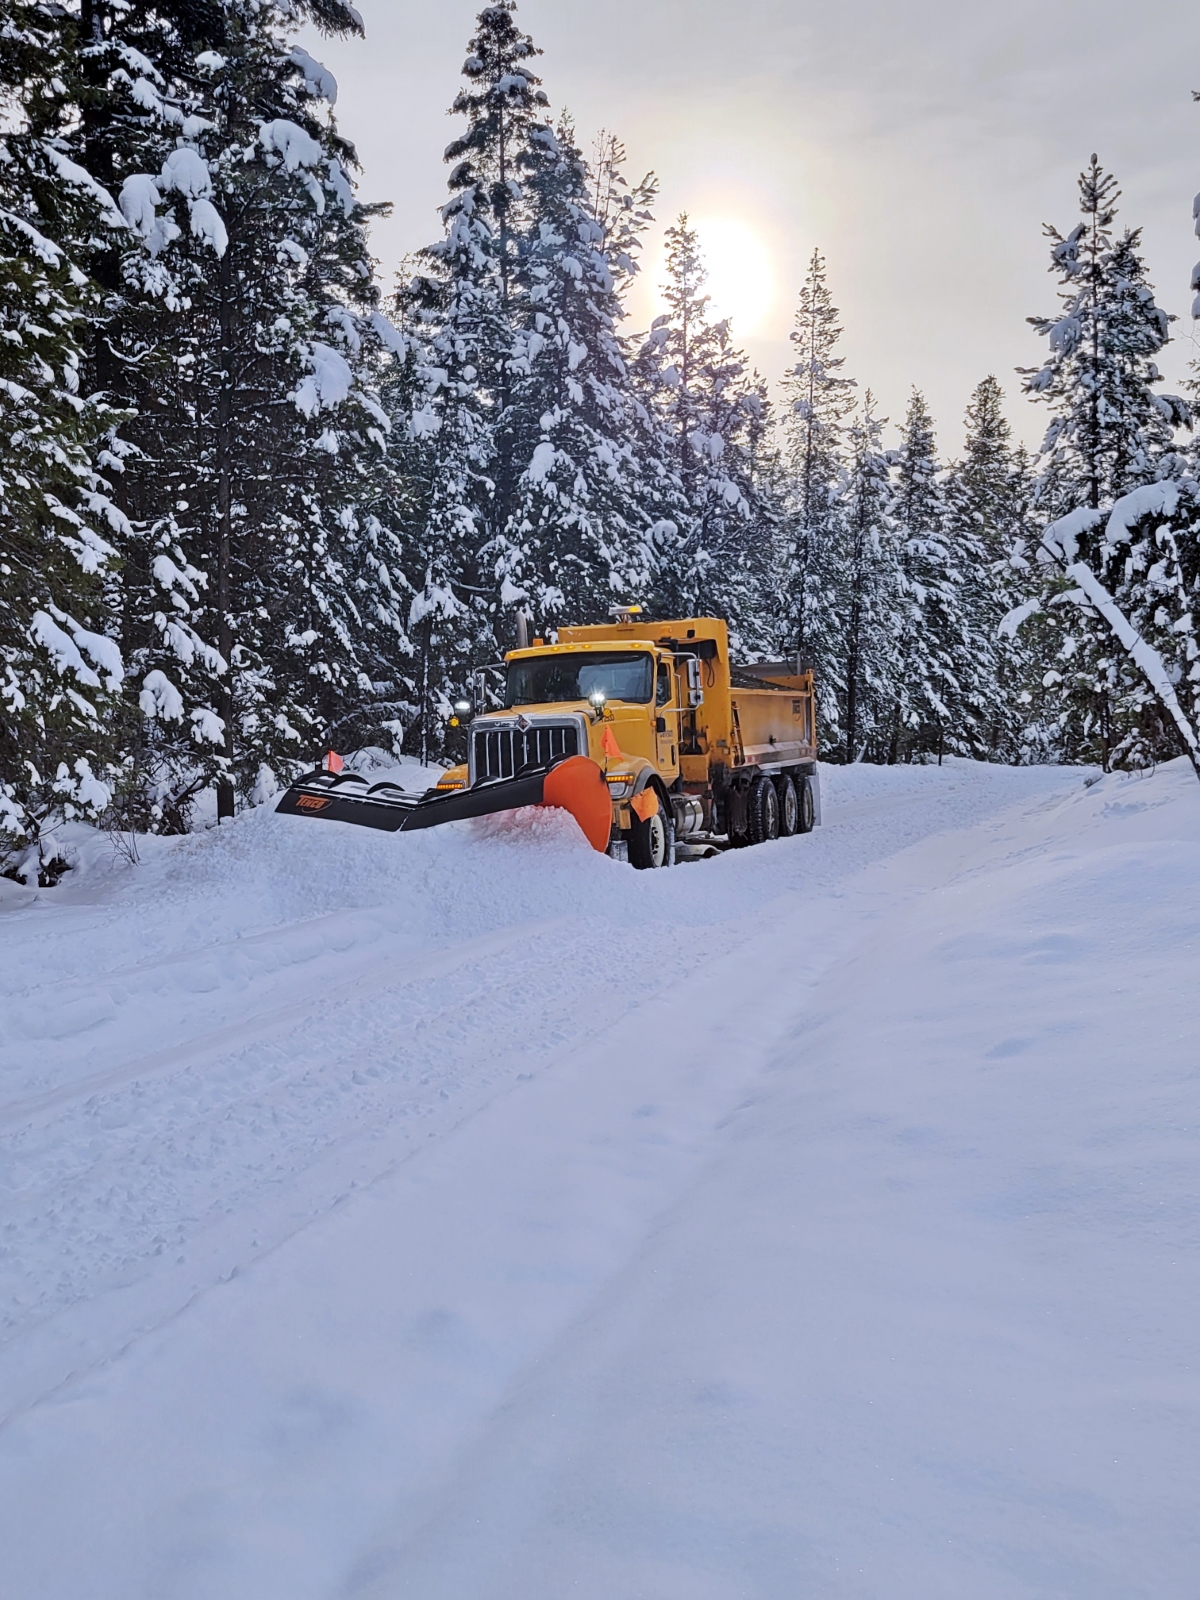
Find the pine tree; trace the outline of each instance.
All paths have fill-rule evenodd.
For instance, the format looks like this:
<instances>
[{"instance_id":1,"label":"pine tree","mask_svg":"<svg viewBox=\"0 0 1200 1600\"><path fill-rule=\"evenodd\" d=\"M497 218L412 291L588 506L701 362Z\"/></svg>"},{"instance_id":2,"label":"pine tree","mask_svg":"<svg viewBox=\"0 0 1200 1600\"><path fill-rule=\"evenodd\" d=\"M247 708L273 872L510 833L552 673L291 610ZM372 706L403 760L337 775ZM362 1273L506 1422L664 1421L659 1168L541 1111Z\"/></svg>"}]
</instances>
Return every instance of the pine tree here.
<instances>
[{"instance_id":1,"label":"pine tree","mask_svg":"<svg viewBox=\"0 0 1200 1600\"><path fill-rule=\"evenodd\" d=\"M107 239L124 224L110 197L62 155L56 134L70 112L63 79L70 78L71 25L65 13L6 0L0 6L0 84L8 130L0 140L0 506L4 530L0 546L0 873L50 882L63 865L54 829L63 818L98 819L110 802L122 659L112 634L113 540L126 526L102 474L118 414L88 393L80 380L83 336L98 297L74 257L81 241Z\"/></svg>"},{"instance_id":2,"label":"pine tree","mask_svg":"<svg viewBox=\"0 0 1200 1600\"><path fill-rule=\"evenodd\" d=\"M81 158L120 179L120 204L142 247L125 252L93 363L95 377L138 409L122 493L136 531L126 556L124 643L149 731L133 758L152 822L183 826L190 795L216 778L219 815L232 814L235 789L260 794L322 742L328 730L377 694L370 666L405 651L396 541L380 519L379 473L389 425L368 381L394 334L379 315L363 229L367 214L353 199L353 156L328 112L334 82L253 0L223 0L219 7L183 8L180 29L163 29L161 13L97 6L84 68L107 73L79 133ZM309 10L327 29L359 31L355 13L335 0ZM132 89L121 62L140 62Z\"/></svg>"},{"instance_id":3,"label":"pine tree","mask_svg":"<svg viewBox=\"0 0 1200 1600\"><path fill-rule=\"evenodd\" d=\"M851 763L864 757L885 760L890 737L894 682L900 666L899 637L903 590L896 530L890 512L889 459L882 446L883 421L875 415L873 395L868 390L848 430L849 453L839 490L839 554L835 593L844 628L841 678L845 686L840 721L844 731L841 746L842 758Z\"/></svg>"},{"instance_id":4,"label":"pine tree","mask_svg":"<svg viewBox=\"0 0 1200 1600\"><path fill-rule=\"evenodd\" d=\"M823 725L834 742L840 735L840 705L844 703L840 617L833 593L838 530L837 489L843 463L845 423L854 407L855 380L843 376L844 358L835 354L843 331L827 283L825 260L815 250L801 292L791 339L799 359L785 376L787 473L790 479L782 583L784 594L782 649L796 651L815 666Z\"/></svg>"},{"instance_id":5,"label":"pine tree","mask_svg":"<svg viewBox=\"0 0 1200 1600\"><path fill-rule=\"evenodd\" d=\"M932 418L921 393L914 388L901 432L901 446L895 457L898 480L892 503L899 545L903 601L896 628L898 670L895 678L888 761L891 765L921 743L921 735L932 722L943 728L950 719L946 703L949 668L945 641L938 626L946 607L945 591L950 576L945 569L944 525L946 510L941 491Z\"/></svg>"},{"instance_id":6,"label":"pine tree","mask_svg":"<svg viewBox=\"0 0 1200 1600\"><path fill-rule=\"evenodd\" d=\"M636 448L634 405L617 327L622 311L606 253L607 233L593 212L592 178L567 126L556 132L548 127L530 129L530 148L518 165L527 213L519 264L525 318L516 335L505 445L519 469L513 508L497 553L500 574L529 598L541 632L562 622L603 620L614 600L648 590L654 562L641 464Z\"/></svg>"},{"instance_id":7,"label":"pine tree","mask_svg":"<svg viewBox=\"0 0 1200 1600\"><path fill-rule=\"evenodd\" d=\"M1140 253L1140 232L1132 229L1113 237L1117 184L1093 159L1079 180L1083 222L1065 238L1050 228L1053 266L1063 281L1063 314L1030 321L1050 342L1050 353L1043 368L1027 375L1026 391L1048 402L1056 412L1043 444L1036 505L1044 518L1059 518L1078 508L1095 512L1139 487L1176 471L1175 429L1191 419L1184 400L1154 392L1160 376L1156 360L1169 339L1170 316L1156 306ZM1056 730L1057 754L1068 760L1099 758L1107 770L1124 718L1122 669L1101 628L1096 628L1067 598L1071 586L1060 583L1062 606L1040 614L1041 645L1055 659L1042 676L1040 718Z\"/></svg>"},{"instance_id":8,"label":"pine tree","mask_svg":"<svg viewBox=\"0 0 1200 1600\"><path fill-rule=\"evenodd\" d=\"M1017 709L1031 706L1040 685L1033 682L1033 660L1026 636L1000 633L1002 619L1030 598L1029 505L1033 490L1027 453L1013 446L1011 427L1004 413L1004 393L993 375L976 386L965 411L966 439L962 461L951 468L946 482L947 528L954 556L964 575L963 603L973 646L973 679L982 705L988 707L980 751L995 759L1016 761L1047 752L1034 715Z\"/></svg>"},{"instance_id":9,"label":"pine tree","mask_svg":"<svg viewBox=\"0 0 1200 1600\"><path fill-rule=\"evenodd\" d=\"M979 756L991 751L997 703L996 628L1004 612L988 602L995 585L984 542L973 520L952 516L950 485L938 466L932 420L922 395L914 389L896 458L898 484L893 510L899 533L905 603L900 612L899 667L889 761L909 750Z\"/></svg>"},{"instance_id":10,"label":"pine tree","mask_svg":"<svg viewBox=\"0 0 1200 1600\"><path fill-rule=\"evenodd\" d=\"M661 419L645 382L645 365L631 358L620 333L622 288L631 280L656 187L651 175L631 190L624 181L620 141L605 135L589 168L567 123L550 125L547 98L529 63L539 53L506 0L481 12L465 68L468 83L452 108L467 119L467 130L449 146L452 198L443 213L446 237L422 253L417 275L401 296L403 323L418 345L416 388L407 422L425 486L412 541L421 553L411 620L420 658L422 712L412 738L428 751L439 750L445 712L473 669L513 643L518 611L530 612L543 632L573 618L603 618L614 600L651 599L663 557L683 520L680 487L666 458Z\"/></svg>"},{"instance_id":11,"label":"pine tree","mask_svg":"<svg viewBox=\"0 0 1200 1600\"><path fill-rule=\"evenodd\" d=\"M669 311L653 327L638 370L655 385L646 394L671 439L682 498L674 537L662 556L662 602L672 615L717 614L728 618L738 647L755 649L762 607L759 598L763 576L770 568L777 532L773 510L760 491L757 477L764 436L770 421L764 391L733 342L729 321L710 321L705 271L698 235L684 214L666 234L667 257L664 296Z\"/></svg>"},{"instance_id":12,"label":"pine tree","mask_svg":"<svg viewBox=\"0 0 1200 1600\"><path fill-rule=\"evenodd\" d=\"M1080 535L1079 555L1090 564L1140 638L1156 653L1164 669L1158 682L1114 635L1110 619L1101 615L1094 621L1104 668L1114 687L1110 699L1118 711L1109 736L1108 765L1142 766L1188 753L1200 776L1200 743L1188 748L1162 690L1169 685L1194 737L1200 742L1200 482L1188 475L1145 487L1118 501L1105 521Z\"/></svg>"},{"instance_id":13,"label":"pine tree","mask_svg":"<svg viewBox=\"0 0 1200 1600\"><path fill-rule=\"evenodd\" d=\"M419 510L419 543L410 628L418 650L418 718L411 735L423 752L438 751L449 709L474 667L493 659L505 640L501 612L512 616L527 596L513 578L521 569L521 550L512 543L511 521L521 469L515 453L513 394L516 333L531 317L521 270L521 245L526 216L521 180L534 129L545 128L549 100L530 64L540 51L514 21L512 0L500 0L480 13L463 71L468 83L453 102L452 113L467 118L467 129L448 146L451 198L442 211L446 237L420 253L420 271L402 295L406 325L420 341L421 389L408 427L424 445L421 475L428 492Z\"/></svg>"},{"instance_id":14,"label":"pine tree","mask_svg":"<svg viewBox=\"0 0 1200 1600\"><path fill-rule=\"evenodd\" d=\"M1158 475L1172 449L1174 429L1187 419L1187 407L1177 397L1157 395L1153 387L1161 378L1155 360L1169 340L1170 316L1156 306L1140 253L1140 230L1128 231L1114 240L1113 227L1120 190L1094 157L1079 179L1081 211L1085 219L1066 237L1050 226L1052 267L1062 283L1060 316L1028 319L1051 346L1043 367L1027 371L1026 392L1049 405L1055 413L1042 446L1043 469L1040 502L1049 515L1058 515L1077 505L1095 509ZM1049 492L1065 498L1049 504Z\"/></svg>"},{"instance_id":15,"label":"pine tree","mask_svg":"<svg viewBox=\"0 0 1200 1600\"><path fill-rule=\"evenodd\" d=\"M1104 766L1140 764L1187 752L1200 773L1200 633L1195 622L1200 594L1200 490L1183 457L1170 449L1164 432L1170 424L1191 419L1183 402L1148 396L1143 382L1110 455L1125 470L1103 486L1108 493L1075 508L1042 531L1032 596L1007 619L1007 628L1023 633L1028 649L1050 663L1043 677L1042 720L1052 725L1057 753L1071 760L1097 760ZM1136 331L1151 314L1164 341L1167 318L1152 311L1152 298L1140 278L1135 235L1127 235L1126 248L1112 251L1115 302L1125 322ZM1134 350L1124 369L1150 381L1153 340L1147 336L1140 346L1127 337L1117 349Z\"/></svg>"},{"instance_id":16,"label":"pine tree","mask_svg":"<svg viewBox=\"0 0 1200 1600\"><path fill-rule=\"evenodd\" d=\"M674 442L657 404L664 394L666 319L658 319L650 336L620 336L620 346L626 369L628 408L625 415L629 443L637 464L644 542L635 547L637 556L646 560L645 589L631 590L626 599L661 600L660 564L664 553L676 549L686 513ZM603 233L602 249L611 274L622 320L626 314L623 298L640 269L640 255L644 233L651 222L658 191L658 179L650 172L631 187L624 178L625 148L619 139L606 132L597 137L590 169L594 218Z\"/></svg>"},{"instance_id":17,"label":"pine tree","mask_svg":"<svg viewBox=\"0 0 1200 1600\"><path fill-rule=\"evenodd\" d=\"M1200 356L1196 356L1191 363L1187 385L1188 398L1194 423L1200 416ZM1195 296L1190 310L1194 322L1200 322L1200 261L1192 270L1190 287ZM1194 427L1188 455L1189 465L1193 474L1200 475L1200 428ZM1192 212L1195 236L1200 238L1200 192L1193 201ZM1193 92L1193 99L1200 103L1200 92Z\"/></svg>"}]
</instances>

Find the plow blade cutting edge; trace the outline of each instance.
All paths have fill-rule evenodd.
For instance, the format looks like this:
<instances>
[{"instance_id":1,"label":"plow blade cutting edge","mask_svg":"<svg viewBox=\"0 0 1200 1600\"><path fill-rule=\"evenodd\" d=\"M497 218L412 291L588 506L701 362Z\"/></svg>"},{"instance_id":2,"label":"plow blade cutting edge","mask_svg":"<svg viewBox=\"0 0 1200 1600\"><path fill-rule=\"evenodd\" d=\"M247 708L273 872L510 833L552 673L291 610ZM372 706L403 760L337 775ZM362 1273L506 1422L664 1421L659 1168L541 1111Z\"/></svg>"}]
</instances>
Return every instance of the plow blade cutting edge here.
<instances>
[{"instance_id":1,"label":"plow blade cutting edge","mask_svg":"<svg viewBox=\"0 0 1200 1600\"><path fill-rule=\"evenodd\" d=\"M421 795L410 794L392 782L370 783L357 774L318 769L301 777L286 792L275 809L280 813L344 822L390 832L412 831L531 806L556 806L571 812L594 850L607 850L611 824L611 805L606 781L600 767L586 756L570 756L550 766L456 791L431 790Z\"/></svg>"}]
</instances>

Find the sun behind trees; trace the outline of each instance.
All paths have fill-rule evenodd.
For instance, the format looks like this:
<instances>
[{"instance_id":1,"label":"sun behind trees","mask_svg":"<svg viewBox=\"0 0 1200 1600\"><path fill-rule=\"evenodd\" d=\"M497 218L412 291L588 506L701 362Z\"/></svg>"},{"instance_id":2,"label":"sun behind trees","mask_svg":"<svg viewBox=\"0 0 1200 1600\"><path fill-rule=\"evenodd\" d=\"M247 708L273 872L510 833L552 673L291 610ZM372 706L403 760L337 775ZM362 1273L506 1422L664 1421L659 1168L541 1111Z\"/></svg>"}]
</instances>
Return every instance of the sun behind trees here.
<instances>
[{"instance_id":1,"label":"sun behind trees","mask_svg":"<svg viewBox=\"0 0 1200 1600\"><path fill-rule=\"evenodd\" d=\"M475 670L513 644L522 612L538 632L603 619L614 602L723 616L745 656L801 655L817 668L825 747L832 759L1150 760L1180 753L1182 733L1081 591L1036 552L1048 524L1081 506L1099 518L1124 496L1168 484L1091 553L1164 660L1194 716L1195 458L1179 445L1188 403L1159 394L1156 364L1171 321L1153 302L1136 231L1115 233L1115 185L1094 160L1081 179L1083 222L1050 240L1064 308L1035 322L1049 356L1025 386L1054 419L1036 461L1014 446L995 377L970 397L962 460L939 460L933 420L915 389L897 439L838 354L842 328L822 255L814 251L799 291L792 366L775 398L708 303L700 240L685 213L669 226L660 314L646 330L627 328L626 301L658 197L655 177L629 182L620 140L607 133L587 153L535 70L541 53L504 0L481 11L457 96L442 228L395 292L382 289L354 184L356 154L335 120L336 83L294 38L300 21L353 38L362 24L341 0L272 7L239 0L180 8L92 0L80 11L1 0L0 77L8 113L0 180L4 545L0 569L0 871L49 882L63 867L62 821L174 832L267 797L326 744L442 757L451 708Z\"/></svg>"}]
</instances>

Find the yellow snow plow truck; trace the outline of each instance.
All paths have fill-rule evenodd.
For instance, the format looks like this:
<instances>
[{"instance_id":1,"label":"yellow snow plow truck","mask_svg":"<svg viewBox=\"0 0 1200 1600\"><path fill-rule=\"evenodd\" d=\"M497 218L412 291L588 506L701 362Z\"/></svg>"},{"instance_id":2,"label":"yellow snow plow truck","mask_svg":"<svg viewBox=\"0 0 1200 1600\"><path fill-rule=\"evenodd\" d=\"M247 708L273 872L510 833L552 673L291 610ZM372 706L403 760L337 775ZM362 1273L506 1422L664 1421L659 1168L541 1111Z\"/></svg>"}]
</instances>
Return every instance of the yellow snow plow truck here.
<instances>
[{"instance_id":1,"label":"yellow snow plow truck","mask_svg":"<svg viewBox=\"0 0 1200 1600\"><path fill-rule=\"evenodd\" d=\"M646 870L811 830L820 817L813 676L799 661L735 666L730 660L726 623L709 617L650 623L634 608L620 608L608 624L562 628L552 645L536 639L478 678L475 703L459 708L468 721L468 762L447 772L434 790L418 795L344 771L336 755L292 785L278 805L278 811L401 832L536 804L569 810L594 848Z\"/></svg>"}]
</instances>

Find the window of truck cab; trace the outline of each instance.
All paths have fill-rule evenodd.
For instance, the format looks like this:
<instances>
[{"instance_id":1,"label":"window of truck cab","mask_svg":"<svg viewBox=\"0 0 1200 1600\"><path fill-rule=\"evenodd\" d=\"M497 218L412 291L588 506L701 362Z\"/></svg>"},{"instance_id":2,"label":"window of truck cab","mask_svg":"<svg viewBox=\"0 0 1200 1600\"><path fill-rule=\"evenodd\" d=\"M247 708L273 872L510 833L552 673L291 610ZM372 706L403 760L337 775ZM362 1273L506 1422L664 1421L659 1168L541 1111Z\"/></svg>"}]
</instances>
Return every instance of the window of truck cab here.
<instances>
[{"instance_id":1,"label":"window of truck cab","mask_svg":"<svg viewBox=\"0 0 1200 1600\"><path fill-rule=\"evenodd\" d=\"M654 660L649 653L588 651L547 655L513 660L508 663L506 706L511 707L551 703L586 702L599 690L609 700L648 705L653 696L655 683Z\"/></svg>"},{"instance_id":2,"label":"window of truck cab","mask_svg":"<svg viewBox=\"0 0 1200 1600\"><path fill-rule=\"evenodd\" d=\"M670 703L672 695L671 666L664 660L659 660L657 670L656 706L663 707Z\"/></svg>"}]
</instances>

